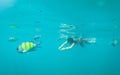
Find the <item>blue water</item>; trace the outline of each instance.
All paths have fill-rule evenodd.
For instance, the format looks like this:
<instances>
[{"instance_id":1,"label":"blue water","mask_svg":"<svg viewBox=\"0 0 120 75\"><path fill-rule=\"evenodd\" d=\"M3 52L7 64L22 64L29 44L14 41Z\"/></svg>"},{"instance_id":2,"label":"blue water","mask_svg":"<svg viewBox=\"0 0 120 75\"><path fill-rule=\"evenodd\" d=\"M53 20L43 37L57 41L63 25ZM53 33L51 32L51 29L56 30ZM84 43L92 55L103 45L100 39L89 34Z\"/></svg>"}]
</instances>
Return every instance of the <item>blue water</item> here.
<instances>
[{"instance_id":1,"label":"blue water","mask_svg":"<svg viewBox=\"0 0 120 75\"><path fill-rule=\"evenodd\" d=\"M120 1L118 0L63 0L4 0L6 1L2 0L0 2L0 35L1 33L0 40L0 75L120 75L120 43L119 45L120 39L120 5ZM62 51L58 50L59 45L63 42L65 41L63 40L58 41L59 35L58 33L59 29L59 24L64 23L76 26L77 27L75 31L77 37L78 36L82 35L85 37L96 37L97 41L96 44L93 44L89 45L89 44L85 45L85 47L77 46L71 49L66 51ZM36 51L30 52L24 54L18 53L17 54L16 49L22 42L27 41L32 41L35 35L41 35L40 39L41 41L41 47L43 48L37 48ZM118 39L118 43L116 46L112 46L111 43L114 39ZM8 41L9 37L15 37L18 39L15 41ZM14 25L18 26L16 28L12 28L9 26ZM39 30L35 31L37 27Z\"/></svg>"}]
</instances>

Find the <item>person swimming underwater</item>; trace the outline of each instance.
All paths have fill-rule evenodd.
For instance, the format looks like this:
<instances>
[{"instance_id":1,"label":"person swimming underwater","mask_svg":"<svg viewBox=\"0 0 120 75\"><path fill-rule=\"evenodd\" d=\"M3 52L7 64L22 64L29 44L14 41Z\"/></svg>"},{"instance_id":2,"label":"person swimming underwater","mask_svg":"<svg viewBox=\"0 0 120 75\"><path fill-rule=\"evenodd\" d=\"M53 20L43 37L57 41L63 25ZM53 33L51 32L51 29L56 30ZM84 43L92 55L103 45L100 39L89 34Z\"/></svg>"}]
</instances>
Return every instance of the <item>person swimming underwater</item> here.
<instances>
[{"instance_id":1,"label":"person swimming underwater","mask_svg":"<svg viewBox=\"0 0 120 75\"><path fill-rule=\"evenodd\" d=\"M28 42L23 42L18 46L16 50L17 50L17 52L21 53L25 53L31 51L32 51L36 48L40 48L40 42L34 43L36 42L30 41L26 41Z\"/></svg>"},{"instance_id":2,"label":"person swimming underwater","mask_svg":"<svg viewBox=\"0 0 120 75\"><path fill-rule=\"evenodd\" d=\"M88 38L90 39L85 38L81 38L70 36L72 37L68 37L65 42L61 45L60 45L58 49L61 50L67 50L73 48L76 44L77 46L77 44L82 46L82 48L85 44L86 43L95 43L96 42L96 38ZM67 44L69 43L70 45L66 47L63 47Z\"/></svg>"}]
</instances>

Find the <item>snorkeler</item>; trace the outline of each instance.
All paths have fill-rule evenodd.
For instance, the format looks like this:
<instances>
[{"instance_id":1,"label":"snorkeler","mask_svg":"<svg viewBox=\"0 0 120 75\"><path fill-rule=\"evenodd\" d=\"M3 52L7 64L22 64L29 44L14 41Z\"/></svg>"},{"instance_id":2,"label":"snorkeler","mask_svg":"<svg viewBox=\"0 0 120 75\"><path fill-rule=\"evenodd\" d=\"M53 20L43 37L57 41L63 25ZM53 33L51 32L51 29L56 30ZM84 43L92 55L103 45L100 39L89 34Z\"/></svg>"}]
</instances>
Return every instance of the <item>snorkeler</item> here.
<instances>
[{"instance_id":1,"label":"snorkeler","mask_svg":"<svg viewBox=\"0 0 120 75\"><path fill-rule=\"evenodd\" d=\"M76 45L81 45L83 47L85 43L95 43L96 42L96 38L88 38L90 39L84 38L72 37L68 37L66 41L61 45L60 45L58 49L61 50L68 50L72 48ZM63 47L69 43L70 45L66 47Z\"/></svg>"}]
</instances>

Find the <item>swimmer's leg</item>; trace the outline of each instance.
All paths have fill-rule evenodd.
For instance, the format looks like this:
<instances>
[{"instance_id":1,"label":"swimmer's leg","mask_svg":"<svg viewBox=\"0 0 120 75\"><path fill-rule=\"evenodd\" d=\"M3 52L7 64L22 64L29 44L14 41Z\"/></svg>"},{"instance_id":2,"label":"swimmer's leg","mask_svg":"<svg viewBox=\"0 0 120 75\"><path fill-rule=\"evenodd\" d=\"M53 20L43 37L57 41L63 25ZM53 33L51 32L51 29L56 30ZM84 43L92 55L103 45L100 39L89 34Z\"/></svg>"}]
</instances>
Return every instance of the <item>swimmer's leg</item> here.
<instances>
[{"instance_id":1,"label":"swimmer's leg","mask_svg":"<svg viewBox=\"0 0 120 75\"><path fill-rule=\"evenodd\" d=\"M88 42L86 43L93 44L91 43L96 43L96 38L89 38L85 40Z\"/></svg>"}]
</instances>

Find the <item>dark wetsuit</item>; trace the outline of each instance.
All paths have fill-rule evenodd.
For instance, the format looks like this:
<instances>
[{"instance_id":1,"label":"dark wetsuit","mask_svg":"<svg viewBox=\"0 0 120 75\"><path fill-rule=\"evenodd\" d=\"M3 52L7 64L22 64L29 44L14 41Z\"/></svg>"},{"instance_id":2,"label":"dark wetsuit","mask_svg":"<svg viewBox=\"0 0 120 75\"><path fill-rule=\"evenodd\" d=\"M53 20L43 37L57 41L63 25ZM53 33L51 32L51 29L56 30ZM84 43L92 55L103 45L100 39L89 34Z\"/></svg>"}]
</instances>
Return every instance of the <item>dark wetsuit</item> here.
<instances>
[{"instance_id":1,"label":"dark wetsuit","mask_svg":"<svg viewBox=\"0 0 120 75\"><path fill-rule=\"evenodd\" d=\"M78 38L74 38L70 37L66 40L71 44L74 44L72 43L79 44L80 43L80 39Z\"/></svg>"},{"instance_id":2,"label":"dark wetsuit","mask_svg":"<svg viewBox=\"0 0 120 75\"><path fill-rule=\"evenodd\" d=\"M83 39L75 38L75 39L71 37L70 37L66 40L71 44L75 43L76 44L80 44L81 46L85 46L84 45L86 42L87 41Z\"/></svg>"},{"instance_id":3,"label":"dark wetsuit","mask_svg":"<svg viewBox=\"0 0 120 75\"><path fill-rule=\"evenodd\" d=\"M67 40L67 42L71 44L76 42L75 41L72 37L71 38L70 36Z\"/></svg>"}]
</instances>

